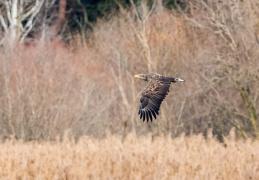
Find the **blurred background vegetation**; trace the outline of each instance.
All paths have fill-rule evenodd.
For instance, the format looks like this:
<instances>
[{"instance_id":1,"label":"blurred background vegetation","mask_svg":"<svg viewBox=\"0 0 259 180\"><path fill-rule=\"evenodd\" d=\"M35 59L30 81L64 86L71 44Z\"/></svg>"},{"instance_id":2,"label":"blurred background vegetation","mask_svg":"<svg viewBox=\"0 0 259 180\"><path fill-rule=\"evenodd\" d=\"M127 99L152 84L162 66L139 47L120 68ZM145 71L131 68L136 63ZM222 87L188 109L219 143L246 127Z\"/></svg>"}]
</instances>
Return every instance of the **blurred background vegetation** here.
<instances>
[{"instance_id":1,"label":"blurred background vegetation","mask_svg":"<svg viewBox=\"0 0 259 180\"><path fill-rule=\"evenodd\" d=\"M223 1L217 0L102 0L98 1L46 0L27 1L13 0L2 0L0 4L0 134L3 139L13 136L19 139L30 140L52 140L67 131L70 136L78 138L83 135L89 135L98 138L103 138L107 134L120 134L124 136L133 131L138 135L146 134L151 132L153 137L162 134L171 134L172 138L184 133L188 135L202 133L206 136L208 129L222 141L231 129L235 126L237 137L259 139L258 121L259 93L259 39L259 15L258 10L259 4L257 0L242 1L238 0ZM134 74L154 72L169 76L184 78L186 83L172 85L168 96L162 105L158 119L151 123L142 123L137 116L140 92L146 83L134 79Z\"/></svg>"},{"instance_id":2,"label":"blurred background vegetation","mask_svg":"<svg viewBox=\"0 0 259 180\"><path fill-rule=\"evenodd\" d=\"M189 2L188 1L174 0L130 0L96 0L98 1L92 0L80 0L76 1L68 0L67 3L67 9L71 10L67 15L68 31L76 34L79 33L87 38L92 30L92 26L96 23L98 19L108 20L114 16L119 14L122 9L127 10L131 9L133 4L139 7L143 1L149 10L155 5L158 6L160 5L161 13L165 8L170 10L179 7L184 9L188 6Z\"/></svg>"}]
</instances>

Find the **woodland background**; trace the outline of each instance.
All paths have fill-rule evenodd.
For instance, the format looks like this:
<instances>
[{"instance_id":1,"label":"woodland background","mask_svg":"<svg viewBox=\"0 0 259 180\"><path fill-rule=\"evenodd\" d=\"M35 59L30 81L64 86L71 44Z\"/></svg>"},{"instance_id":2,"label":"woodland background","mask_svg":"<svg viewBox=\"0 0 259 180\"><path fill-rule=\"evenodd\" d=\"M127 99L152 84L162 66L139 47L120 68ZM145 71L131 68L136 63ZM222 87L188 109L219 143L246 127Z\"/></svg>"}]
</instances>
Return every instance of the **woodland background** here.
<instances>
[{"instance_id":1,"label":"woodland background","mask_svg":"<svg viewBox=\"0 0 259 180\"><path fill-rule=\"evenodd\" d=\"M215 0L119 0L107 1L38 0L34 1L26 0L0 0L0 136L5 139L11 136L25 141L36 140L54 140L58 135L62 137L66 130L69 137L78 137L85 135L101 138L108 134L116 134L124 136L133 131L138 135L144 135L151 132L152 136L165 135L176 137L183 133L190 135L202 133L206 136L209 129L221 142L233 126L238 138L259 138L258 112L259 102L258 96L259 90L259 2L255 0L231 0L227 1ZM143 123L137 115L140 92L146 83L133 78L135 74L154 72L183 79L187 82L172 85L169 94L162 104L159 117L151 123Z\"/></svg>"}]
</instances>

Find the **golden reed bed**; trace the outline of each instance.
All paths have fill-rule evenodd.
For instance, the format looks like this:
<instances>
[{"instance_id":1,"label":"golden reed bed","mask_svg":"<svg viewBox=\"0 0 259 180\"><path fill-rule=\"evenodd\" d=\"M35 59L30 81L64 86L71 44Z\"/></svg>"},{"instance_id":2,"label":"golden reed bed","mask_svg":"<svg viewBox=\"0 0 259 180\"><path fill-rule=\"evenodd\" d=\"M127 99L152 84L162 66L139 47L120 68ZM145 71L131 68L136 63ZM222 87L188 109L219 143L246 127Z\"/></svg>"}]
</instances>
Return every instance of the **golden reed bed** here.
<instances>
[{"instance_id":1,"label":"golden reed bed","mask_svg":"<svg viewBox=\"0 0 259 180\"><path fill-rule=\"evenodd\" d=\"M153 141L150 135L145 136L138 138L133 134L129 134L122 143L120 136L108 136L106 139L98 140L88 137L81 138L77 144L72 141L65 140L61 143L57 142L46 142L42 143L34 142L25 143L21 142L9 141L0 145L0 179L99 179L148 179L189 179L205 180L212 179L236 179L234 180L243 179L245 180L250 179L259 180L259 141L246 140L248 141L235 140L231 138L226 139L225 146L212 138L205 140L202 135L187 137L183 136L173 139L164 136L156 137Z\"/></svg>"}]
</instances>

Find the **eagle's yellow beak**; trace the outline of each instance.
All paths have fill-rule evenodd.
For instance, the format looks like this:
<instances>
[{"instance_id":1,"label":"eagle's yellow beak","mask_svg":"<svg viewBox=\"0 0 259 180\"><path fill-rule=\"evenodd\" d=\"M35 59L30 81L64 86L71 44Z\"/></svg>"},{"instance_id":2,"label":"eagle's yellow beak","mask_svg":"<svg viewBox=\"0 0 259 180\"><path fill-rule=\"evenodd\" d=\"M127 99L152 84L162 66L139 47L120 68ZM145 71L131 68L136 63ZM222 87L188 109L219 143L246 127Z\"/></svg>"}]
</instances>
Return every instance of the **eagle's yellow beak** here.
<instances>
[{"instance_id":1,"label":"eagle's yellow beak","mask_svg":"<svg viewBox=\"0 0 259 180\"><path fill-rule=\"evenodd\" d=\"M135 75L134 78L140 77L139 76L139 75Z\"/></svg>"}]
</instances>

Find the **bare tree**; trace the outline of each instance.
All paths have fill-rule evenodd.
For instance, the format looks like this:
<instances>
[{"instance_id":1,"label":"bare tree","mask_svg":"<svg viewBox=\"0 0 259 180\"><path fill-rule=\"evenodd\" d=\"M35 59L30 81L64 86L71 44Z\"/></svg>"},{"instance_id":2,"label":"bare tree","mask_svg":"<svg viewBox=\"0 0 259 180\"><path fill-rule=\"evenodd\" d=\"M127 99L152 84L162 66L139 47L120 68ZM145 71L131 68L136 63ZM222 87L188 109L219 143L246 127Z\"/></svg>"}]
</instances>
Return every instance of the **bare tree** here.
<instances>
[{"instance_id":1,"label":"bare tree","mask_svg":"<svg viewBox=\"0 0 259 180\"><path fill-rule=\"evenodd\" d=\"M49 26L51 26L52 18L53 20L53 15L49 15L56 1L57 0L45 0L44 7L43 17L42 22L41 34L40 41L42 42L46 40L47 32Z\"/></svg>"},{"instance_id":2,"label":"bare tree","mask_svg":"<svg viewBox=\"0 0 259 180\"><path fill-rule=\"evenodd\" d=\"M25 38L27 37L34 27L37 19L37 16L44 2L44 0L38 0L34 1L26 0L2 0L4 1L0 1L0 6L1 10L0 17L0 26L3 30L4 31L4 35L2 35L1 40L2 43L7 44L11 47L13 47L16 43L17 42L24 42Z\"/></svg>"},{"instance_id":3,"label":"bare tree","mask_svg":"<svg viewBox=\"0 0 259 180\"><path fill-rule=\"evenodd\" d=\"M258 67L258 51L257 32L256 28L258 15L255 8L259 3L253 0L243 1L235 0L225 1L203 0L201 1L193 1L194 9L197 13L193 18L185 18L210 39L210 46L205 47L206 51L210 53L210 57L206 60L208 64L211 63L213 69L208 72L200 72L207 83L203 88L209 89L204 91L205 97L213 109L216 116L214 116L216 124L224 133L223 129L230 125L238 130L243 137L253 136L259 139L258 122L258 114L257 110L258 104ZM208 74L212 75L209 78Z\"/></svg>"}]
</instances>

